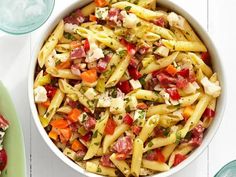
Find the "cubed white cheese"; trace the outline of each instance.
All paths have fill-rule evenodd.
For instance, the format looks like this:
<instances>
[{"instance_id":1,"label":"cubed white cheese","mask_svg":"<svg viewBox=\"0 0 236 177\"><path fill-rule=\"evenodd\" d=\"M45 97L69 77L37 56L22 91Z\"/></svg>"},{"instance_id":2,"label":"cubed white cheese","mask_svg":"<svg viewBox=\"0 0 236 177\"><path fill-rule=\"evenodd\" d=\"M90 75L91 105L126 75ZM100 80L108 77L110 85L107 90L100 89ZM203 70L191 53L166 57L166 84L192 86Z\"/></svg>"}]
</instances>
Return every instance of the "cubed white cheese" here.
<instances>
[{"instance_id":1,"label":"cubed white cheese","mask_svg":"<svg viewBox=\"0 0 236 177\"><path fill-rule=\"evenodd\" d=\"M55 48L49 56L48 56L46 60L47 60L48 66L49 67L55 67L56 63L55 58L56 52Z\"/></svg>"},{"instance_id":2,"label":"cubed white cheese","mask_svg":"<svg viewBox=\"0 0 236 177\"><path fill-rule=\"evenodd\" d=\"M120 114L124 112L125 112L125 101L120 97L116 98L112 98L111 102L110 111L112 114Z\"/></svg>"},{"instance_id":3,"label":"cubed white cheese","mask_svg":"<svg viewBox=\"0 0 236 177\"><path fill-rule=\"evenodd\" d=\"M117 123L115 124L119 125L123 123L123 117L127 114L124 112L120 114L113 115L113 120Z\"/></svg>"},{"instance_id":4,"label":"cubed white cheese","mask_svg":"<svg viewBox=\"0 0 236 177\"><path fill-rule=\"evenodd\" d=\"M184 23L185 19L181 16L180 16L173 12L171 12L167 17L167 19L171 27L172 26L177 27L181 29L184 29Z\"/></svg>"},{"instance_id":5,"label":"cubed white cheese","mask_svg":"<svg viewBox=\"0 0 236 177\"><path fill-rule=\"evenodd\" d=\"M123 26L127 28L135 28L139 21L139 20L136 15L132 13L128 14L127 13L125 10L122 10L120 14L124 17L123 20Z\"/></svg>"},{"instance_id":6,"label":"cubed white cheese","mask_svg":"<svg viewBox=\"0 0 236 177\"><path fill-rule=\"evenodd\" d=\"M83 94L90 100L96 99L95 98L98 94L95 89L91 88L87 89L87 91Z\"/></svg>"},{"instance_id":7,"label":"cubed white cheese","mask_svg":"<svg viewBox=\"0 0 236 177\"><path fill-rule=\"evenodd\" d=\"M140 80L136 80L132 79L129 81L131 85L134 90L137 89L142 88L142 86L140 82L138 81Z\"/></svg>"},{"instance_id":8,"label":"cubed white cheese","mask_svg":"<svg viewBox=\"0 0 236 177\"><path fill-rule=\"evenodd\" d=\"M136 98L137 97L130 95L132 96L130 96L125 100L127 100L126 104L126 108L130 109L132 111L137 109L138 102Z\"/></svg>"},{"instance_id":9,"label":"cubed white cheese","mask_svg":"<svg viewBox=\"0 0 236 177\"><path fill-rule=\"evenodd\" d=\"M157 48L154 52L154 53L159 55L163 57L167 57L169 54L169 49L168 48L164 46L161 46Z\"/></svg>"},{"instance_id":10,"label":"cubed white cheese","mask_svg":"<svg viewBox=\"0 0 236 177\"><path fill-rule=\"evenodd\" d=\"M74 30L77 29L78 25L73 24L69 23L65 23L64 27L64 31L70 33L74 33Z\"/></svg>"},{"instance_id":11,"label":"cubed white cheese","mask_svg":"<svg viewBox=\"0 0 236 177\"><path fill-rule=\"evenodd\" d=\"M146 116L146 112L144 110L138 109L137 109L134 114L134 121L137 119L145 119Z\"/></svg>"},{"instance_id":12,"label":"cubed white cheese","mask_svg":"<svg viewBox=\"0 0 236 177\"><path fill-rule=\"evenodd\" d=\"M83 124L88 118L89 117L87 113L86 112L82 112L84 113L80 114L79 119L78 117L80 124Z\"/></svg>"},{"instance_id":13,"label":"cubed white cheese","mask_svg":"<svg viewBox=\"0 0 236 177\"><path fill-rule=\"evenodd\" d=\"M47 93L46 89L42 86L39 86L35 88L34 91L35 102L37 103L41 103L47 101L48 97L47 99Z\"/></svg>"},{"instance_id":14,"label":"cubed white cheese","mask_svg":"<svg viewBox=\"0 0 236 177\"><path fill-rule=\"evenodd\" d=\"M108 95L107 93L102 93L104 94L100 95L98 100L97 107L110 107L111 105L111 99Z\"/></svg>"},{"instance_id":15,"label":"cubed white cheese","mask_svg":"<svg viewBox=\"0 0 236 177\"><path fill-rule=\"evenodd\" d=\"M158 93L162 96L162 97L167 105L171 105L171 103L169 101L170 97L168 93L167 93L163 90Z\"/></svg>"},{"instance_id":16,"label":"cubed white cheese","mask_svg":"<svg viewBox=\"0 0 236 177\"><path fill-rule=\"evenodd\" d=\"M201 80L201 84L203 85L205 92L206 93L209 95L210 95L216 98L217 97L220 95L221 91L221 86L220 88L219 83L218 81L214 83L210 81L207 77L205 77Z\"/></svg>"},{"instance_id":17,"label":"cubed white cheese","mask_svg":"<svg viewBox=\"0 0 236 177\"><path fill-rule=\"evenodd\" d=\"M136 124L139 126L143 127L145 123L146 112L143 110L137 109L134 114L134 121L138 122Z\"/></svg>"},{"instance_id":18,"label":"cubed white cheese","mask_svg":"<svg viewBox=\"0 0 236 177\"><path fill-rule=\"evenodd\" d=\"M103 51L102 49L98 47L96 43L90 43L90 49L87 53L86 57L85 62L90 63L95 61L99 59L104 57Z\"/></svg>"},{"instance_id":19,"label":"cubed white cheese","mask_svg":"<svg viewBox=\"0 0 236 177\"><path fill-rule=\"evenodd\" d=\"M187 87L182 90L187 94L192 94L196 92L198 88L199 89L200 88L198 84L195 82L191 83L188 83Z\"/></svg>"},{"instance_id":20,"label":"cubed white cheese","mask_svg":"<svg viewBox=\"0 0 236 177\"><path fill-rule=\"evenodd\" d=\"M100 7L96 7L95 11L95 15L97 18L102 20L106 20L106 19L108 15L108 7L102 7L104 8Z\"/></svg>"}]
</instances>

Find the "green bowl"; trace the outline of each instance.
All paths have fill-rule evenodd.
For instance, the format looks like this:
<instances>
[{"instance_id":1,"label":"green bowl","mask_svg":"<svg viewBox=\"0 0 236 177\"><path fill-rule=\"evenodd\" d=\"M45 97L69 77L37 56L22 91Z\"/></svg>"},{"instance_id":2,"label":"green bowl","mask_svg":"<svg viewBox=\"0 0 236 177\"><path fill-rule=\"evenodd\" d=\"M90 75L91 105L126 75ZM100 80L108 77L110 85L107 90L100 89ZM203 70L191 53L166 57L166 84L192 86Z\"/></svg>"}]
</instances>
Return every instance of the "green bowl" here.
<instances>
[{"instance_id":1,"label":"green bowl","mask_svg":"<svg viewBox=\"0 0 236 177\"><path fill-rule=\"evenodd\" d=\"M2 173L1 177L26 177L26 165L25 154L23 136L19 121L13 104L9 95L6 89L3 85L1 81L0 82L0 114L1 114L9 121L10 125L8 129L4 138L4 144L3 142L4 147L7 152L8 160L7 165L3 172Z\"/></svg>"},{"instance_id":2,"label":"green bowl","mask_svg":"<svg viewBox=\"0 0 236 177\"><path fill-rule=\"evenodd\" d=\"M236 160L230 162L220 169L220 171L213 177L235 177L236 175Z\"/></svg>"},{"instance_id":3,"label":"green bowl","mask_svg":"<svg viewBox=\"0 0 236 177\"><path fill-rule=\"evenodd\" d=\"M53 10L55 2L55 0L0 0L0 30L12 34L25 34L30 32L33 31L38 28L47 21Z\"/></svg>"}]
</instances>

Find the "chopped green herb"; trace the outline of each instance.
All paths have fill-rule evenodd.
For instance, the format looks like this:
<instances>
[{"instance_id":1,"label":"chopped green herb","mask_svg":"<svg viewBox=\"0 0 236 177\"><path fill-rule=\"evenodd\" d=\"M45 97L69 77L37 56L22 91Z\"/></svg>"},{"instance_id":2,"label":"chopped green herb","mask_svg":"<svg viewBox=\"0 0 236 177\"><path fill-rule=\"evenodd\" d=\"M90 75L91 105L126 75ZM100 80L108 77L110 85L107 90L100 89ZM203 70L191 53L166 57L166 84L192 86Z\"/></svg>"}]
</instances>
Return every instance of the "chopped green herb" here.
<instances>
[{"instance_id":1,"label":"chopped green herb","mask_svg":"<svg viewBox=\"0 0 236 177\"><path fill-rule=\"evenodd\" d=\"M124 9L127 11L128 11L133 7L129 6L126 6Z\"/></svg>"},{"instance_id":2,"label":"chopped green herb","mask_svg":"<svg viewBox=\"0 0 236 177\"><path fill-rule=\"evenodd\" d=\"M137 27L141 26L141 22L138 22L137 25Z\"/></svg>"},{"instance_id":3,"label":"chopped green herb","mask_svg":"<svg viewBox=\"0 0 236 177\"><path fill-rule=\"evenodd\" d=\"M102 171L100 167L97 167L97 168L96 172L101 173Z\"/></svg>"},{"instance_id":4,"label":"chopped green herb","mask_svg":"<svg viewBox=\"0 0 236 177\"><path fill-rule=\"evenodd\" d=\"M97 142L95 143L93 144L97 146L99 145L99 142Z\"/></svg>"},{"instance_id":5,"label":"chopped green herb","mask_svg":"<svg viewBox=\"0 0 236 177\"><path fill-rule=\"evenodd\" d=\"M72 40L76 40L76 39L71 33L65 32L64 33L64 37L67 39Z\"/></svg>"},{"instance_id":6,"label":"chopped green herb","mask_svg":"<svg viewBox=\"0 0 236 177\"><path fill-rule=\"evenodd\" d=\"M177 132L176 135L176 142L174 143L179 144L182 138L181 139L181 134Z\"/></svg>"},{"instance_id":7,"label":"chopped green herb","mask_svg":"<svg viewBox=\"0 0 236 177\"><path fill-rule=\"evenodd\" d=\"M148 147L152 147L153 145L154 144L150 141L148 144Z\"/></svg>"},{"instance_id":8,"label":"chopped green herb","mask_svg":"<svg viewBox=\"0 0 236 177\"><path fill-rule=\"evenodd\" d=\"M93 134L92 138L97 138L98 132L98 130L96 130Z\"/></svg>"}]
</instances>

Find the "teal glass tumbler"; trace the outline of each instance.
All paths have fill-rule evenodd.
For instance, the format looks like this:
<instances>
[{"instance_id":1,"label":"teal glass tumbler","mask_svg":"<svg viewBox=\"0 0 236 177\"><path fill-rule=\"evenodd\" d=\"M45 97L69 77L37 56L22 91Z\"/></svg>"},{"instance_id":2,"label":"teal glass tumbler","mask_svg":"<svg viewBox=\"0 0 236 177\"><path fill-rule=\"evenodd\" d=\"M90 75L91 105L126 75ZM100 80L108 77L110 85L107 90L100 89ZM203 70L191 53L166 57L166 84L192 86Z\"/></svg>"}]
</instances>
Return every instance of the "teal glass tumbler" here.
<instances>
[{"instance_id":1,"label":"teal glass tumbler","mask_svg":"<svg viewBox=\"0 0 236 177\"><path fill-rule=\"evenodd\" d=\"M236 160L230 162L220 169L220 171L213 177L236 177Z\"/></svg>"},{"instance_id":2,"label":"teal glass tumbler","mask_svg":"<svg viewBox=\"0 0 236 177\"><path fill-rule=\"evenodd\" d=\"M55 0L0 0L0 30L12 34L25 34L30 32L33 31L38 28L47 21L53 10L55 2Z\"/></svg>"}]
</instances>

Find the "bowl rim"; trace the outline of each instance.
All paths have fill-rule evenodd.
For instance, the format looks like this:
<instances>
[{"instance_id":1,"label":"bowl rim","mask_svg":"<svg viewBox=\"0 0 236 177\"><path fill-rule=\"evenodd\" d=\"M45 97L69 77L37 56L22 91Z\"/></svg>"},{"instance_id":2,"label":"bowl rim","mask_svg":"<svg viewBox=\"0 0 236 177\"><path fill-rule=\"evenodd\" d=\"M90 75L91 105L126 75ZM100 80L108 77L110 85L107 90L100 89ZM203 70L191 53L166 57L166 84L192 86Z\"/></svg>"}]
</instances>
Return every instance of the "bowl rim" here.
<instances>
[{"instance_id":1,"label":"bowl rim","mask_svg":"<svg viewBox=\"0 0 236 177\"><path fill-rule=\"evenodd\" d=\"M224 72L224 68L222 64L221 58L215 45L211 39L209 35L205 30L198 22L198 21L182 8L173 2L169 0L159 0L158 4L168 7L171 10L185 17L188 21L204 42L206 45L213 59L213 67L215 71L219 74L219 79L221 84L222 90L221 96L217 100L217 108L216 115L212 124L209 128L204 136L202 144L191 153L189 157L177 166L172 168L169 171L158 173L151 176L155 177L166 177L174 174L178 172L184 168L192 162L203 153L203 152L210 143L211 142L219 127L223 118L223 114L225 109L227 96L226 89L226 81ZM71 12L78 7L82 7L92 1L90 0L87 1L79 0L72 3L57 14L53 19L47 26L45 24L43 36L38 38L39 39L35 42L35 46L32 52L33 52L32 59L30 65L28 77L28 95L30 106L34 121L39 132L48 146L56 155L60 159L69 166L78 172L86 176L98 177L99 175L88 172L65 156L56 146L51 140L42 126L38 117L37 109L34 102L33 87L35 68L37 61L37 56L40 49L44 41L49 35L60 19Z\"/></svg>"}]
</instances>

